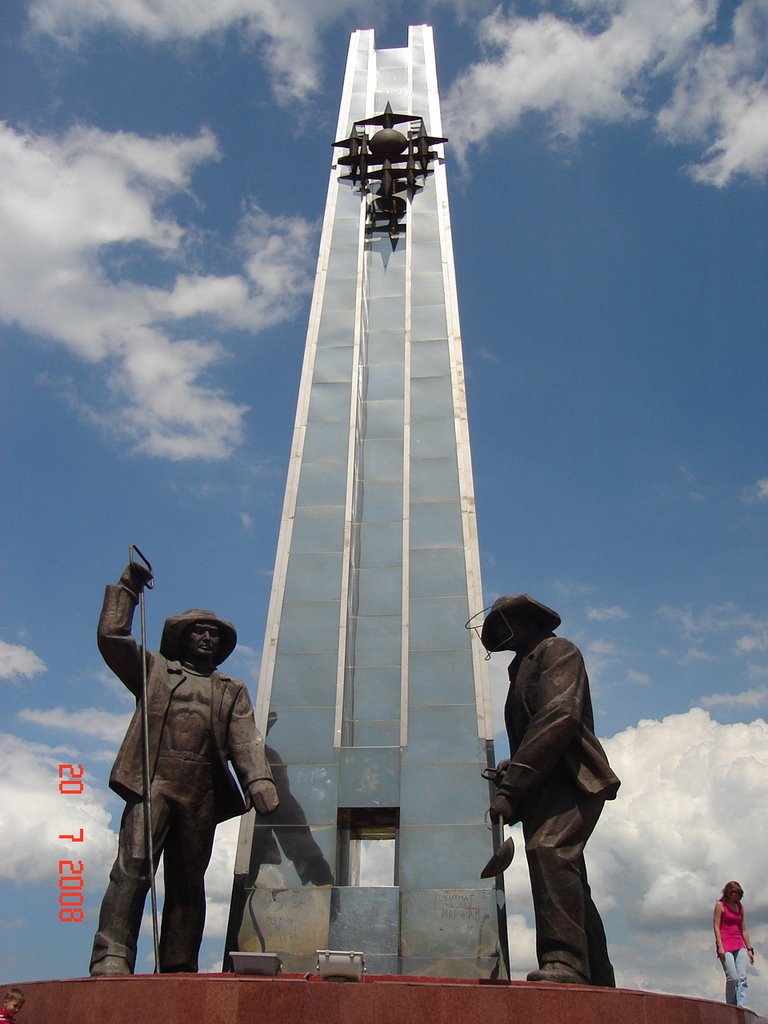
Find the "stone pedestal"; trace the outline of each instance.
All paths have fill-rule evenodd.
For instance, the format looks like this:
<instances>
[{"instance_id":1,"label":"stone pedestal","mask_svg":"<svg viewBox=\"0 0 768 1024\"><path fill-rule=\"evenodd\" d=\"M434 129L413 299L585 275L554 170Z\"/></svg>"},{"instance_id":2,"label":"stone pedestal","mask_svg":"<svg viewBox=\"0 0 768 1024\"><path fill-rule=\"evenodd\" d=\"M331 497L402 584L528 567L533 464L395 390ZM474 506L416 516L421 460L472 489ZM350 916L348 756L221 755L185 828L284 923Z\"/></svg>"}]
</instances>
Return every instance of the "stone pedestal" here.
<instances>
[{"instance_id":1,"label":"stone pedestal","mask_svg":"<svg viewBox=\"0 0 768 1024\"><path fill-rule=\"evenodd\" d=\"M297 1024L320 1021L324 1024L445 1024L755 1024L756 1014L713 1001L630 990L536 984L521 982L460 981L450 979L365 976L363 983L326 981L318 978L286 975L270 978L203 974L194 975L136 976L11 983L20 984L28 998L18 1023L95 1024Z\"/></svg>"}]
</instances>

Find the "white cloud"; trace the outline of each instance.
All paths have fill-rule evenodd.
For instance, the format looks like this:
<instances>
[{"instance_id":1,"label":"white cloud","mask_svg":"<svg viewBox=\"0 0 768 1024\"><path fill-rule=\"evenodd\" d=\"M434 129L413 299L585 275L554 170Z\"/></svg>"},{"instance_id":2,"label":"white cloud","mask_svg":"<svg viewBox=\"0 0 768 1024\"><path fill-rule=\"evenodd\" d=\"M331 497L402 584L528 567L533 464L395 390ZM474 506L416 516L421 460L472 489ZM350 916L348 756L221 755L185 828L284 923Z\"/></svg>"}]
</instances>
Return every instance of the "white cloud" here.
<instances>
[{"instance_id":1,"label":"white cloud","mask_svg":"<svg viewBox=\"0 0 768 1024\"><path fill-rule=\"evenodd\" d=\"M768 651L768 624L761 624L755 628L754 632L740 636L736 641L735 650L740 654L749 654Z\"/></svg>"},{"instance_id":2,"label":"white cloud","mask_svg":"<svg viewBox=\"0 0 768 1024\"><path fill-rule=\"evenodd\" d=\"M181 0L65 0L31 0L29 7L30 22L36 31L75 45L85 32L103 29L117 29L157 42L180 40L197 40L235 30L240 40L258 48L271 75L276 98L284 103L296 98L304 98L319 87L319 39L324 27L342 14L354 9L365 22L366 4L356 0L326 0L321 5L307 0L294 0L289 4L273 0Z\"/></svg>"},{"instance_id":3,"label":"white cloud","mask_svg":"<svg viewBox=\"0 0 768 1024\"><path fill-rule=\"evenodd\" d=\"M22 709L18 714L19 720L49 728L64 730L71 734L93 737L118 744L122 741L131 719L131 713L116 714L93 708L87 708L72 713L60 706L50 709L41 710L31 709Z\"/></svg>"},{"instance_id":4,"label":"white cloud","mask_svg":"<svg viewBox=\"0 0 768 1024\"><path fill-rule=\"evenodd\" d=\"M570 18L543 12L533 19L506 12L500 7L479 23L478 34L486 57L460 75L448 93L445 105L447 131L460 154L502 130L514 128L526 113L536 112L547 116L554 134L574 140L593 123L620 123L653 116L662 135L672 142L692 141L705 147L703 160L689 169L696 180L720 186L728 183L737 173L762 178L768 168L768 88L763 74L768 37L764 7L756 0L744 0L734 14L731 39L726 42L703 42L716 26L718 11L716 0L580 0Z\"/></svg>"},{"instance_id":5,"label":"white cloud","mask_svg":"<svg viewBox=\"0 0 768 1024\"><path fill-rule=\"evenodd\" d=\"M617 952L618 984L691 994L708 993L720 999L722 984L712 953L711 912L725 880L738 877L747 892L746 904L754 944L768 942L768 885L765 880L763 849L755 837L762 835L764 810L768 795L768 724L763 720L724 726L712 720L706 711L695 709L657 721L645 720L604 742L610 761L623 783L615 802L608 803L586 853L597 906L604 906L606 896L616 903L628 935ZM650 947L667 951L654 957L655 975L648 975L636 950Z\"/></svg>"},{"instance_id":6,"label":"white cloud","mask_svg":"<svg viewBox=\"0 0 768 1024\"><path fill-rule=\"evenodd\" d=\"M631 683L637 685L650 685L651 680L647 673L631 670L627 670L627 680Z\"/></svg>"},{"instance_id":7,"label":"white cloud","mask_svg":"<svg viewBox=\"0 0 768 1024\"><path fill-rule=\"evenodd\" d=\"M744 499L747 501L755 501L753 500L763 501L768 500L768 477L760 479L753 485L744 491Z\"/></svg>"},{"instance_id":8,"label":"white cloud","mask_svg":"<svg viewBox=\"0 0 768 1024\"><path fill-rule=\"evenodd\" d=\"M720 706L751 708L756 708L768 706L768 686L763 686L737 693L714 694L699 698L698 703L705 708L710 708Z\"/></svg>"},{"instance_id":9,"label":"white cloud","mask_svg":"<svg viewBox=\"0 0 768 1024\"><path fill-rule=\"evenodd\" d=\"M10 679L18 677L30 678L47 672L47 666L33 651L21 645L13 644L0 640L0 679Z\"/></svg>"},{"instance_id":10,"label":"white cloud","mask_svg":"<svg viewBox=\"0 0 768 1024\"><path fill-rule=\"evenodd\" d=\"M719 605L707 606L698 611L689 606L681 607L663 606L657 611L661 618L679 629L683 638L694 642L682 657L683 661L702 660L711 660L712 655L701 645L708 641L715 643L721 651L732 651L738 655L750 655L768 650L768 624L765 619L739 610L731 601Z\"/></svg>"},{"instance_id":11,"label":"white cloud","mask_svg":"<svg viewBox=\"0 0 768 1024\"><path fill-rule=\"evenodd\" d=\"M0 878L20 883L50 883L56 876L59 859L83 859L86 889L98 891L102 886L115 850L115 836L109 827L111 817L106 807L107 794L94 783L86 770L83 795L59 793L59 763L76 763L77 759L71 750L57 749L26 741L14 736L0 733L0 754L4 768L0 782ZM82 827L84 836L82 844L60 839L59 835L78 835Z\"/></svg>"},{"instance_id":12,"label":"white cloud","mask_svg":"<svg viewBox=\"0 0 768 1024\"><path fill-rule=\"evenodd\" d=\"M706 45L682 65L670 103L659 114L658 123L661 130L673 139L712 140L707 147L702 160L691 167L692 177L702 182L719 186L727 185L734 175L741 173L763 179L768 169L768 76L764 75L768 37L768 11L762 0L744 0L734 13L732 39L727 43Z\"/></svg>"},{"instance_id":13,"label":"white cloud","mask_svg":"<svg viewBox=\"0 0 768 1024\"><path fill-rule=\"evenodd\" d=\"M28 331L66 346L76 357L103 366L107 391L103 406L87 408L76 396L72 404L105 430L130 441L135 450L170 459L226 457L241 442L246 407L229 399L207 381L209 372L228 355L221 343L176 335L193 318L205 316L224 329L262 329L293 315L310 285L308 266L313 228L300 218L272 217L255 206L245 212L233 248L243 261L241 274L180 273L163 289L131 278L114 257L140 250L144 268L157 261L165 277L172 261L184 261L186 233L180 222L162 211L164 200L189 189L191 176L199 163L219 157L216 140L206 129L194 138L167 137L145 138L126 132L110 133L78 126L59 137L26 134L0 123L0 175L4 183L0 207L0 305L3 317Z\"/></svg>"},{"instance_id":14,"label":"white cloud","mask_svg":"<svg viewBox=\"0 0 768 1024\"><path fill-rule=\"evenodd\" d=\"M619 659L617 650L614 644L609 641L601 640L595 640L588 643L583 650L584 658L590 679L594 682L598 680L608 667L617 664Z\"/></svg>"},{"instance_id":15,"label":"white cloud","mask_svg":"<svg viewBox=\"0 0 768 1024\"><path fill-rule=\"evenodd\" d=\"M588 607L587 611L587 619L594 621L614 621L628 619L629 615L619 606Z\"/></svg>"}]
</instances>

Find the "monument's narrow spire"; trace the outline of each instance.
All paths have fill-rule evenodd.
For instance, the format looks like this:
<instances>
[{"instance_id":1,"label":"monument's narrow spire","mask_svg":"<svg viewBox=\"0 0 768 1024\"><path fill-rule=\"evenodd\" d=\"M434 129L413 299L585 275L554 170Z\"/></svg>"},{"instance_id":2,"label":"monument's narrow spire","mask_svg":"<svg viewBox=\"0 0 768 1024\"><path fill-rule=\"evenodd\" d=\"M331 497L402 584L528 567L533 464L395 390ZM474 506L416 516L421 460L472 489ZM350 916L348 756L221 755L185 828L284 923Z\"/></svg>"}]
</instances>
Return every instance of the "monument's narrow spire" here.
<instances>
[{"instance_id":1,"label":"monument's narrow spire","mask_svg":"<svg viewBox=\"0 0 768 1024\"><path fill-rule=\"evenodd\" d=\"M497 843L483 820L491 796L480 772L493 762L491 710L482 649L464 623L482 602L458 312L432 30L412 26L407 48L376 50L372 31L355 32L351 39L332 165L262 661L256 711L280 794L280 808L272 819L244 819L240 835L227 949L277 952L291 971L313 970L317 949L362 950L369 972L481 977L504 976L505 923L502 882L479 875Z\"/></svg>"}]
</instances>

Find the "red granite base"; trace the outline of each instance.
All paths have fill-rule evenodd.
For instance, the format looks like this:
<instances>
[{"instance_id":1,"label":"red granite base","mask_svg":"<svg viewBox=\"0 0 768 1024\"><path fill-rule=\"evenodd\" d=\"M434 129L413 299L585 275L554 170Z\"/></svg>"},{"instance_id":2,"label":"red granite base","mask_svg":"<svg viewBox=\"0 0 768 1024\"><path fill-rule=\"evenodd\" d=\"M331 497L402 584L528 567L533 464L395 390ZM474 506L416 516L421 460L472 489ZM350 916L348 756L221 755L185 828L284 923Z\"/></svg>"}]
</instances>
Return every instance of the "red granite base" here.
<instances>
[{"instance_id":1,"label":"red granite base","mask_svg":"<svg viewBox=\"0 0 768 1024\"><path fill-rule=\"evenodd\" d=\"M212 1024L420 1024L625 1024L753 1024L757 1016L749 1011L706 1000L629 990L539 984L520 982L463 981L448 979L365 976L362 983L328 981L291 975L269 978L208 974L209 975L143 975L19 983L28 999L19 1017L19 1024Z\"/></svg>"}]
</instances>

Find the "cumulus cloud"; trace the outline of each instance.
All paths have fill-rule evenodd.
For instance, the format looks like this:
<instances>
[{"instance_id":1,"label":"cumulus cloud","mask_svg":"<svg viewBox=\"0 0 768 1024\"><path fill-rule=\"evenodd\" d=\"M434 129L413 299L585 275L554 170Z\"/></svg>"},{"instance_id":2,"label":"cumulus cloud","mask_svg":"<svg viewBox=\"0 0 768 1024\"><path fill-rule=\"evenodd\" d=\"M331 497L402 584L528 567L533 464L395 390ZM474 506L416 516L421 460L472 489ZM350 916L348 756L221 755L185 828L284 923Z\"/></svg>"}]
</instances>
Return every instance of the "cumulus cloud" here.
<instances>
[{"instance_id":1,"label":"cumulus cloud","mask_svg":"<svg viewBox=\"0 0 768 1024\"><path fill-rule=\"evenodd\" d=\"M47 666L33 651L23 645L11 644L0 640L0 679L11 679L19 677L32 678L47 671Z\"/></svg>"},{"instance_id":2,"label":"cumulus cloud","mask_svg":"<svg viewBox=\"0 0 768 1024\"><path fill-rule=\"evenodd\" d=\"M222 329L264 328L294 314L310 285L307 257L314 228L299 218L273 217L254 205L245 212L233 246L242 263L242 272L228 275L179 273L164 288L131 277L115 257L141 252L144 267L156 260L166 276L171 262L185 260L186 232L178 220L163 210L166 199L188 191L193 172L200 163L219 157L217 142L207 129L192 138L170 136L147 138L124 132L110 133L78 125L59 137L32 135L0 123L0 174L4 184L0 207L0 305L3 317L30 332L65 346L74 356L102 367L107 396L102 407L88 406L74 399L89 418L148 455L173 459L226 457L241 441L246 407L231 400L208 381L211 370L228 355L221 343L191 336L200 316Z\"/></svg>"},{"instance_id":3,"label":"cumulus cloud","mask_svg":"<svg viewBox=\"0 0 768 1024\"><path fill-rule=\"evenodd\" d=\"M55 879L59 860L72 858L84 860L86 889L99 891L114 854L116 837L110 828L111 816L106 806L107 795L85 771L83 794L62 794L59 790L59 764L78 762L71 749L53 748L0 733L0 754L4 768L0 782L0 878L18 883L49 883ZM83 843L59 839L59 835L78 835L83 829Z\"/></svg>"},{"instance_id":4,"label":"cumulus cloud","mask_svg":"<svg viewBox=\"0 0 768 1024\"><path fill-rule=\"evenodd\" d=\"M720 186L728 184L736 174L762 178L768 168L768 84L763 72L768 46L768 20L760 0L743 0L734 13L728 41L709 41L718 23L717 0L620 0L578 0L568 17L544 11L535 17L524 17L499 7L479 23L478 34L485 57L460 75L448 93L445 105L446 126L460 154L502 130L512 130L528 112L546 116L554 135L573 140L595 123L619 123L651 117L662 136L672 142L692 142L705 148L700 162L692 164L689 171L697 181Z\"/></svg>"},{"instance_id":5,"label":"cumulus cloud","mask_svg":"<svg viewBox=\"0 0 768 1024\"><path fill-rule=\"evenodd\" d=\"M327 0L322 4L301 0L286 4L276 0L184 0L93 0L30 0L29 19L34 30L75 45L84 33L101 29L118 29L154 42L181 40L196 40L221 34L230 29L237 31L239 39L258 49L272 77L276 98L284 103L296 98L304 98L319 87L319 35L326 25L352 8L364 17L365 4L361 7L360 0Z\"/></svg>"},{"instance_id":6,"label":"cumulus cloud","mask_svg":"<svg viewBox=\"0 0 768 1024\"><path fill-rule=\"evenodd\" d=\"M747 904L753 941L768 941L768 896L761 845L754 840L763 831L763 811L768 795L768 725L763 719L725 726L712 720L707 712L699 708L660 720L644 720L604 742L609 759L623 782L616 801L608 804L588 848L590 876L599 906L605 902L604 892L619 910L633 949L652 946L669 952L654 957L656 978L647 977L636 955L627 953L618 983L691 994L709 991L717 999L722 985L712 962L711 910L725 881L737 877L748 893Z\"/></svg>"}]
</instances>

